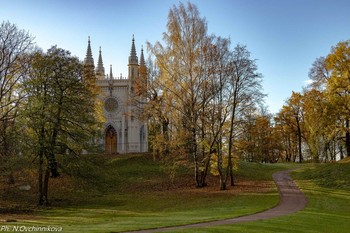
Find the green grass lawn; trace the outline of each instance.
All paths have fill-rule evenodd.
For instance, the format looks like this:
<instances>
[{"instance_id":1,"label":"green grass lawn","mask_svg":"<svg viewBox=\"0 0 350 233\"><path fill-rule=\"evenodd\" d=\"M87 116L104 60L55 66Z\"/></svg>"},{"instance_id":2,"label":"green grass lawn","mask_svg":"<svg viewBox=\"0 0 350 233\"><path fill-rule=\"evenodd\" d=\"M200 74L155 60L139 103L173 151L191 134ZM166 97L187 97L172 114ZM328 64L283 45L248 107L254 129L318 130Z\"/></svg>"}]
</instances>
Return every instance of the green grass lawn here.
<instances>
[{"instance_id":1,"label":"green grass lawn","mask_svg":"<svg viewBox=\"0 0 350 233\"><path fill-rule=\"evenodd\" d=\"M6 219L13 218L17 221L0 224L23 226L62 226L64 232L115 232L158 227L171 226L229 218L258 212L275 206L278 202L278 194L271 177L275 171L300 167L298 164L272 164L240 163L239 169L236 173L237 179L237 186L227 191L219 191L218 177L210 177L208 181L209 186L201 189L195 188L191 170L182 169L174 179L170 179L165 167L154 161L150 156L138 155L125 155L113 157L103 158L99 156L84 157L77 160L62 160L66 169L61 179L51 180L50 198L53 206L45 210L32 207L35 211L30 215L8 215ZM308 164L303 166L306 172L299 171L293 174L298 180L298 184L306 193L309 199L309 205L305 210L293 215L264 221L211 228L186 230L182 232L342 232L349 227L350 209L349 191L341 187L334 189L327 187L322 187L310 181L310 174L319 172L318 167ZM27 200L23 197L18 199L18 193L12 190L11 196L6 196L5 200L23 208L27 204L36 201L35 190L27 194Z\"/></svg>"},{"instance_id":2,"label":"green grass lawn","mask_svg":"<svg viewBox=\"0 0 350 233\"><path fill-rule=\"evenodd\" d=\"M237 186L227 191L219 191L218 178L210 176L208 182L208 187L200 189L195 187L192 175L192 170L182 169L172 181L168 175L165 167L154 161L150 156L138 155L125 155L116 157L102 158L98 156L83 157L79 159L65 159L61 161L66 166L62 178L51 180L49 193L52 207L45 209L35 209L33 218L22 219L17 217L17 222L5 223L11 225L63 226L64 232L112 232L177 225L221 219L244 215L264 210L276 205L278 201L278 195L271 178L272 173L282 168L277 166L241 163L241 168L237 173ZM23 194L12 190L11 196L6 198L14 204L18 200L18 196ZM25 201L22 206L31 202L36 203L35 188ZM35 180L35 171L34 173L30 176ZM25 196L19 199L24 200Z\"/></svg>"},{"instance_id":3,"label":"green grass lawn","mask_svg":"<svg viewBox=\"0 0 350 233\"><path fill-rule=\"evenodd\" d=\"M342 164L334 163L332 164L318 164L314 165L310 164L303 165L304 169L300 169L292 173L293 178L308 198L308 206L303 210L297 213L288 216L278 217L272 219L246 223L216 227L207 228L189 229L174 232L213 232L217 233L236 232L262 233L277 232L296 233L294 232L315 233L346 233L350 231L350 164Z\"/></svg>"}]
</instances>

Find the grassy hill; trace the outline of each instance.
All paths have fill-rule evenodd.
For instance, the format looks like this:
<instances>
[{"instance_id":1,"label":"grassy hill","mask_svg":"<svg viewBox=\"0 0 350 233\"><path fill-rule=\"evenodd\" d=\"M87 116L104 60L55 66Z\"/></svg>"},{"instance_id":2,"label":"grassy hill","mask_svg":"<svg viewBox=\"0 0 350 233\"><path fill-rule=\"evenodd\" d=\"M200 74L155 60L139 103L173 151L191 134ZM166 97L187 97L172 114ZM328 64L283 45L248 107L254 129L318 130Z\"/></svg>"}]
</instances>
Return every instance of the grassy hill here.
<instances>
[{"instance_id":1,"label":"grassy hill","mask_svg":"<svg viewBox=\"0 0 350 233\"><path fill-rule=\"evenodd\" d=\"M316 164L300 173L295 177L303 180L312 180L318 185L322 187L335 189L346 190L350 191L350 163L342 161L344 162L321 164Z\"/></svg>"},{"instance_id":2,"label":"grassy hill","mask_svg":"<svg viewBox=\"0 0 350 233\"><path fill-rule=\"evenodd\" d=\"M350 156L346 157L338 162L339 163L350 163Z\"/></svg>"},{"instance_id":3,"label":"grassy hill","mask_svg":"<svg viewBox=\"0 0 350 233\"><path fill-rule=\"evenodd\" d=\"M129 155L107 156L96 155L77 158L61 158L63 172L60 178L51 180L49 193L52 206L46 209L39 209L35 206L36 202L36 171L33 165L15 174L16 180L16 185L7 185L4 179L0 180L1 184L0 195L0 221L9 221L5 225L32 226L61 226L64 232L114 232L177 225L222 219L258 212L275 206L278 202L278 194L271 177L274 172L278 170L302 167L304 172L299 171L295 175L301 185L312 199L319 197L309 190L324 189L317 184L313 184L310 179L318 180L309 174L323 173L317 169L325 169L330 172L332 169L327 170L327 166L338 166L333 164L329 165L269 164L261 164L240 162L238 171L236 171L236 186L226 191L219 191L218 177L208 176L208 186L204 188L195 188L192 169L181 168L175 177L170 175L166 166L152 160L151 155ZM239 223L231 228L247 232L259 232ZM21 184L30 184L32 189L28 191L20 191L17 186ZM208 229L204 232L227 232L227 227L222 228ZM343 201L336 197L337 203L345 209ZM343 190L343 186L337 186L339 192L348 192Z\"/></svg>"},{"instance_id":4,"label":"grassy hill","mask_svg":"<svg viewBox=\"0 0 350 233\"><path fill-rule=\"evenodd\" d=\"M298 170L293 171L292 176L295 181L300 188L306 195L308 199L308 204L305 209L294 214L262 221L243 223L230 226L222 226L206 228L205 230L201 229L192 229L185 232L197 232L216 233L237 232L260 233L282 232L287 233L308 233L312 232L317 233L349 233L350 225L350 163L341 163L319 164L302 164ZM173 231L177 233L182 231Z\"/></svg>"},{"instance_id":5,"label":"grassy hill","mask_svg":"<svg viewBox=\"0 0 350 233\"><path fill-rule=\"evenodd\" d=\"M6 185L2 179L1 208L2 216L0 217L3 221L14 219L18 221L12 224L47 224L63 226L66 232L104 232L128 230L191 223L232 217L260 211L272 207L278 203L278 194L271 177L272 173L282 168L280 167L266 165L242 163L237 173L236 182L237 186L224 192L219 191L219 178L212 176L208 176L208 186L200 189L195 187L192 169L181 168L175 177L170 176L167 167L155 161L148 155L122 155L110 157L96 155L77 158L61 158L63 172L60 178L50 180L49 198L52 206L44 210L36 208L36 171L33 165L24 170L19 171L15 175L17 181L16 185ZM28 191L21 191L17 188L19 184L30 184L32 189Z\"/></svg>"}]
</instances>

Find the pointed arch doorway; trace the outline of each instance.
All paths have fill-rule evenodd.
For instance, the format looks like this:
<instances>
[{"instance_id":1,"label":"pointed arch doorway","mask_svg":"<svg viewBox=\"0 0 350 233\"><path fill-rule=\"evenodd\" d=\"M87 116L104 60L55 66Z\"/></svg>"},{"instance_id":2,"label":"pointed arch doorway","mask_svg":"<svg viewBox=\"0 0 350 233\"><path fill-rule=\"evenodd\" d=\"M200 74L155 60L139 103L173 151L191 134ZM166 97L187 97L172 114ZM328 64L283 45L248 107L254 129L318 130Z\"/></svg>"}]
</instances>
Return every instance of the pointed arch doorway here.
<instances>
[{"instance_id":1,"label":"pointed arch doorway","mask_svg":"<svg viewBox=\"0 0 350 233\"><path fill-rule=\"evenodd\" d=\"M105 153L108 154L116 154L117 152L117 135L116 131L112 126L108 126L105 133Z\"/></svg>"}]
</instances>

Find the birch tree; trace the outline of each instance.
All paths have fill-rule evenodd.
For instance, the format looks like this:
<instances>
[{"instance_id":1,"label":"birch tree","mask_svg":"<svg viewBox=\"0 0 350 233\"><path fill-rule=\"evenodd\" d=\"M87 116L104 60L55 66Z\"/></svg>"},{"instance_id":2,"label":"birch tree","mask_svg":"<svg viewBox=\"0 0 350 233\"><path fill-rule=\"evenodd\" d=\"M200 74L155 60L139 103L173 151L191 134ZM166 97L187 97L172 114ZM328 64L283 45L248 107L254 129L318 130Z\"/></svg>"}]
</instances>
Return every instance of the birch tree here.
<instances>
[{"instance_id":1,"label":"birch tree","mask_svg":"<svg viewBox=\"0 0 350 233\"><path fill-rule=\"evenodd\" d=\"M201 18L195 5L188 3L187 7L180 2L179 7L173 6L169 11L167 27L168 31L163 34L164 45L158 42L154 45L149 44L150 51L155 57L156 63L160 70L159 74L158 85L162 88L161 96L163 107L167 115L166 119L171 119L172 140L176 140L184 148L186 153L191 156L194 164L196 186L200 187L204 185L201 181L201 164L204 158L200 158L198 144L200 109L201 111L200 101L202 86L205 85L203 70L204 63L202 54L202 50L207 34L207 25L205 19Z\"/></svg>"},{"instance_id":2,"label":"birch tree","mask_svg":"<svg viewBox=\"0 0 350 233\"><path fill-rule=\"evenodd\" d=\"M30 58L29 54L34 50L33 37L30 36L28 32L18 29L16 25L3 21L0 26L0 145L1 169L3 174L6 173L12 174L9 163L15 155L19 153L18 148L19 137L17 123L17 118L20 105L26 96L26 94L21 87L21 86L27 75L30 62Z\"/></svg>"},{"instance_id":3,"label":"birch tree","mask_svg":"<svg viewBox=\"0 0 350 233\"><path fill-rule=\"evenodd\" d=\"M230 91L232 94L231 103L231 107L232 105L229 122L229 130L228 159L228 168L227 168L230 179L230 185L234 187L233 166L233 158L234 144L235 126L236 126L239 113L251 109L252 105L257 105L262 102L264 95L262 92L262 74L258 72L258 68L256 62L256 60L252 59L250 53L245 46L239 44L235 46L235 47L232 53L232 57L230 62L229 75L229 79L228 79Z\"/></svg>"}]
</instances>

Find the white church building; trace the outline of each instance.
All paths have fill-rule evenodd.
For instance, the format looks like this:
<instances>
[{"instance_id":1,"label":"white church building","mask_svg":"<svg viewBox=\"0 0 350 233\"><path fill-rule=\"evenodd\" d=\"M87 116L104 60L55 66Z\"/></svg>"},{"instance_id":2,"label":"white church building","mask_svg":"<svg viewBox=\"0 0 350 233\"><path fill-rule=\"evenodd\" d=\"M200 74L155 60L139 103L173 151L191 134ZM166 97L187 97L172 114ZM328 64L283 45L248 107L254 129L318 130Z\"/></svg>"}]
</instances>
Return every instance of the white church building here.
<instances>
[{"instance_id":1,"label":"white church building","mask_svg":"<svg viewBox=\"0 0 350 233\"><path fill-rule=\"evenodd\" d=\"M101 139L101 143L105 153L107 154L148 152L148 135L147 122L140 119L139 114L143 107L144 99L140 96L136 97L141 101L135 101L135 94L133 88L134 83L138 79L146 79L146 69L143 51L142 48L139 62L136 51L134 37L132 40L131 50L129 58L128 69L128 77L117 77L113 76L112 67L111 65L109 75L105 73L105 69L103 64L101 48L100 47L98 60L96 68L95 67L90 44L90 39L89 37L86 56L84 60L84 66L94 67L94 71L97 79L96 83L100 90L99 98L103 104L103 112L105 119L103 123Z\"/></svg>"}]
</instances>

